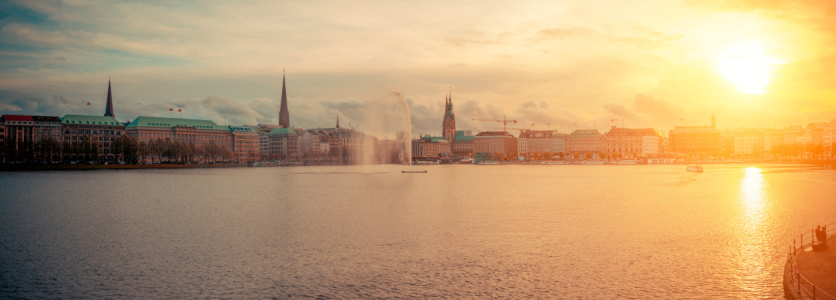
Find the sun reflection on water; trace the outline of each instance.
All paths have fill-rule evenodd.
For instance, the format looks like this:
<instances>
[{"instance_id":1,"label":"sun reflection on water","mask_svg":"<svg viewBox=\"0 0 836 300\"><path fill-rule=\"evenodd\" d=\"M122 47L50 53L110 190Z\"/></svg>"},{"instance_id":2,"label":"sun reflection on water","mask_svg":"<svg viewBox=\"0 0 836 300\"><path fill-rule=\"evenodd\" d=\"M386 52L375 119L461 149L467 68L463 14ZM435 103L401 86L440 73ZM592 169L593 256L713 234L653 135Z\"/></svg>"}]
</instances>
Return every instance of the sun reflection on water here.
<instances>
[{"instance_id":1,"label":"sun reflection on water","mask_svg":"<svg viewBox=\"0 0 836 300\"><path fill-rule=\"evenodd\" d=\"M738 285L742 290L751 291L761 289L769 282L769 278L764 278L768 262L766 260L769 247L765 237L766 221L768 197L766 191L767 184L763 178L762 169L755 167L745 168L745 173L740 182L738 197L740 202L740 225L742 229L738 237L741 243L738 261L739 265Z\"/></svg>"},{"instance_id":2,"label":"sun reflection on water","mask_svg":"<svg viewBox=\"0 0 836 300\"><path fill-rule=\"evenodd\" d=\"M740 194L743 202L744 208L748 218L748 225L757 227L762 220L764 205L765 207L764 186L764 181L761 169L755 167L745 168L745 176L742 180L740 190Z\"/></svg>"}]
</instances>

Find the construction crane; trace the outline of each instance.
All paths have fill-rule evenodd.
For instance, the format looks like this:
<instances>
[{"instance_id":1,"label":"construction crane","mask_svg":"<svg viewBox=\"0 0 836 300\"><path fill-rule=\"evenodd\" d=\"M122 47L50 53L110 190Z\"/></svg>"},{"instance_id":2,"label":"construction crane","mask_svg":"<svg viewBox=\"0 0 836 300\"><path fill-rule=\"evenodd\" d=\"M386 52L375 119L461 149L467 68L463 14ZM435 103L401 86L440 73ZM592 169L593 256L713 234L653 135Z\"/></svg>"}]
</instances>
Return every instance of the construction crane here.
<instances>
[{"instance_id":1,"label":"construction crane","mask_svg":"<svg viewBox=\"0 0 836 300\"><path fill-rule=\"evenodd\" d=\"M488 119L473 119L471 120L480 121L488 121L501 123L503 124L503 128L507 128L507 125L508 123L512 123L516 124L517 122L517 120L507 120L506 116L504 114L502 120ZM506 131L508 130L503 130Z\"/></svg>"}]
</instances>

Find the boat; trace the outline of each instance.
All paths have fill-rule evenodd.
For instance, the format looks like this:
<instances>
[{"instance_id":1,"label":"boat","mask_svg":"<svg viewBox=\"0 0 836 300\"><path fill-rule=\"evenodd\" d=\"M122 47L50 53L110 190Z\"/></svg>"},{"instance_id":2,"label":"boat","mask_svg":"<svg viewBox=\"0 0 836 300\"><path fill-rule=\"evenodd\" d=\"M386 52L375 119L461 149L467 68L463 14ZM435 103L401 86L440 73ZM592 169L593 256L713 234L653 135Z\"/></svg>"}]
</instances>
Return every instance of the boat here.
<instances>
[{"instance_id":1,"label":"boat","mask_svg":"<svg viewBox=\"0 0 836 300\"><path fill-rule=\"evenodd\" d=\"M497 161L483 161L478 163L481 165L498 165L501 163Z\"/></svg>"},{"instance_id":2,"label":"boat","mask_svg":"<svg viewBox=\"0 0 836 300\"><path fill-rule=\"evenodd\" d=\"M686 171L691 172L703 172L703 166L701 165L695 165L697 164L691 165L690 164L686 166Z\"/></svg>"},{"instance_id":3,"label":"boat","mask_svg":"<svg viewBox=\"0 0 836 300\"><path fill-rule=\"evenodd\" d=\"M565 161L544 161L546 162L542 162L542 164L551 165L565 165L569 163Z\"/></svg>"},{"instance_id":4,"label":"boat","mask_svg":"<svg viewBox=\"0 0 836 300\"><path fill-rule=\"evenodd\" d=\"M582 161L581 164L588 165L600 165L604 164L604 161L600 160L590 160L586 161Z\"/></svg>"},{"instance_id":5,"label":"boat","mask_svg":"<svg viewBox=\"0 0 836 300\"><path fill-rule=\"evenodd\" d=\"M427 173L427 170L402 170L402 173Z\"/></svg>"}]
</instances>

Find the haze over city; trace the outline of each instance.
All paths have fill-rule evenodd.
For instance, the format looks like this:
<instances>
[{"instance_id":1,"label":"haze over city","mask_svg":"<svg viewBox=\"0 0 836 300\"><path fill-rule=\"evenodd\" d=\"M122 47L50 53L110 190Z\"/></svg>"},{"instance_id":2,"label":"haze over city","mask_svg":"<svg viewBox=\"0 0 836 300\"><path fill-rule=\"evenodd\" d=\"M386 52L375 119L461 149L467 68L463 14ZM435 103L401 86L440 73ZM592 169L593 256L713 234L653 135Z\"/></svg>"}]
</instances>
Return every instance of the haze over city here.
<instances>
[{"instance_id":1,"label":"haze over city","mask_svg":"<svg viewBox=\"0 0 836 300\"><path fill-rule=\"evenodd\" d=\"M718 127L777 127L829 121L836 115L836 88L829 77L836 65L834 42L836 3L823 1L693 1L644 1L627 5L618 1L528 1L521 3L489 2L342 2L336 1L290 2L256 1L245 4L211 1L196 3L149 3L78 1L11 1L0 4L0 114L87 114L100 115L104 108L108 76L113 79L113 93L118 119L127 122L139 116L169 116L169 109L182 109L182 118L208 119L220 124L276 124L278 117L282 70L286 70L292 125L304 128L331 127L338 115L342 124L361 124L376 101L402 95L410 106L413 136L423 133L437 134L444 109L444 96L451 87L460 128L478 131L496 129L495 123L471 121L475 118L496 119L506 115L533 129L609 128L614 118L628 127L654 127L665 133L676 125L707 125L712 114L716 114Z\"/></svg>"}]
</instances>

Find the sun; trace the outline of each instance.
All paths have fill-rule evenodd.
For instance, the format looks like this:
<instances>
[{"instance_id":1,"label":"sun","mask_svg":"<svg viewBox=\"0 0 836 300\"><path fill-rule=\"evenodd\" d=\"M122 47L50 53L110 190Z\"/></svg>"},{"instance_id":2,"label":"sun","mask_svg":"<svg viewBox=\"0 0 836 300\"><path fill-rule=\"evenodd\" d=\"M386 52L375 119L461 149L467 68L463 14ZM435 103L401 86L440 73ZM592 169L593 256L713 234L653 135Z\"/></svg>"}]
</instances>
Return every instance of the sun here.
<instances>
[{"instance_id":1,"label":"sun","mask_svg":"<svg viewBox=\"0 0 836 300\"><path fill-rule=\"evenodd\" d=\"M775 66L783 64L782 60L767 55L762 43L758 41L749 42L736 44L727 49L720 57L718 64L718 68L720 72L727 80L736 85L739 91L748 94L761 94L767 92L766 88L770 82L770 73Z\"/></svg>"}]
</instances>

